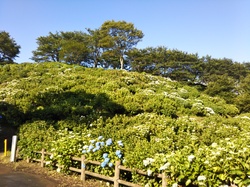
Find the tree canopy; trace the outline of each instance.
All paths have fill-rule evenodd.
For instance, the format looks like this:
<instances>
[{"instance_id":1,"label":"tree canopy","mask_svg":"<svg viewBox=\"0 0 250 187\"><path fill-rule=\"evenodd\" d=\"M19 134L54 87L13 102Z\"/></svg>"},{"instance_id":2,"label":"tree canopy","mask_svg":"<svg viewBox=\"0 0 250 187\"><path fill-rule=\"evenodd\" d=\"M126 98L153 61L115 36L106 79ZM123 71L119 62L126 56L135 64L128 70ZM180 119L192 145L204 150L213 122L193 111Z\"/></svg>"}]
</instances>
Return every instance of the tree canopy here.
<instances>
[{"instance_id":1,"label":"tree canopy","mask_svg":"<svg viewBox=\"0 0 250 187\"><path fill-rule=\"evenodd\" d=\"M169 77L175 80L184 81L190 80L194 81L199 75L201 71L200 67L201 63L200 62L197 54L189 54L185 52L176 49L172 50L168 49L163 46L154 48L152 47L148 47L144 49L134 49L129 51L128 57L131 62L131 67L133 71L145 72L150 73L156 75L160 75L165 77Z\"/></svg>"},{"instance_id":2,"label":"tree canopy","mask_svg":"<svg viewBox=\"0 0 250 187\"><path fill-rule=\"evenodd\" d=\"M90 66L98 67L99 64L102 67L108 67L124 69L126 60L126 54L140 41L141 41L144 35L140 30L136 29L132 23L128 23L124 21L116 21L105 21L100 28L93 30L88 28L86 33L80 31L70 32L57 32L54 34L50 32L48 36L41 36L37 38L38 48L33 52L33 56L31 59L37 62L57 62L63 62L71 64L84 64Z\"/></svg>"},{"instance_id":3,"label":"tree canopy","mask_svg":"<svg viewBox=\"0 0 250 187\"><path fill-rule=\"evenodd\" d=\"M89 53L88 57L86 61L89 65L93 64L93 65L96 69L98 65L103 65L101 56L103 51L100 42L101 38L100 34L100 30L98 29L93 30L89 28L87 28L88 36L88 45Z\"/></svg>"},{"instance_id":4,"label":"tree canopy","mask_svg":"<svg viewBox=\"0 0 250 187\"><path fill-rule=\"evenodd\" d=\"M33 56L31 59L37 62L63 62L71 64L80 64L86 60L88 53L88 49L86 45L87 38L87 34L86 34L82 32L78 32L74 31L76 32L57 32L54 34L50 32L48 36L42 36L37 38L37 40L38 48L34 51L33 52Z\"/></svg>"},{"instance_id":5,"label":"tree canopy","mask_svg":"<svg viewBox=\"0 0 250 187\"><path fill-rule=\"evenodd\" d=\"M104 53L106 56L110 56L118 58L120 63L120 68L124 70L124 57L128 51L132 49L133 47L137 45L137 43L141 41L144 35L142 32L134 27L134 24L125 22L126 21L116 21L118 22L111 20L113 21L107 21L103 23L100 29L101 38L101 42L100 40L101 45L104 49Z\"/></svg>"},{"instance_id":6,"label":"tree canopy","mask_svg":"<svg viewBox=\"0 0 250 187\"><path fill-rule=\"evenodd\" d=\"M7 32L4 31L0 32L0 62L1 64L6 63L13 63L15 58L19 56L18 55L20 52L20 48L22 48L18 45L17 44L13 38L11 38L10 34Z\"/></svg>"}]
</instances>

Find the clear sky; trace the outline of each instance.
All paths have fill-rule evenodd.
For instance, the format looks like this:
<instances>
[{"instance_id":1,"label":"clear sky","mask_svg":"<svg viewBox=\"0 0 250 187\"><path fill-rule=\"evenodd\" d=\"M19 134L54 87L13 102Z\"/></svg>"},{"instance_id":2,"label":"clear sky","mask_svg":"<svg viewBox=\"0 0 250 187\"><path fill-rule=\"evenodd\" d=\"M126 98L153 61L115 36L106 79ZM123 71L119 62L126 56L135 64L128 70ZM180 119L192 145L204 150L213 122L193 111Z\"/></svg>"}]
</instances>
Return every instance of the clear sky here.
<instances>
[{"instance_id":1,"label":"clear sky","mask_svg":"<svg viewBox=\"0 0 250 187\"><path fill-rule=\"evenodd\" d=\"M250 62L250 0L0 0L0 31L7 31L21 47L21 52L16 60L18 62L31 62L32 52L37 48L36 39L40 36L46 36L50 32L54 33L57 31L86 31L85 28L98 29L105 21L110 20L132 22L137 29L142 30L144 34L144 38L137 46L137 48L164 46L170 49L176 49L190 53L198 53L199 57L209 55L215 58L222 58L226 57L238 62Z\"/></svg>"}]
</instances>

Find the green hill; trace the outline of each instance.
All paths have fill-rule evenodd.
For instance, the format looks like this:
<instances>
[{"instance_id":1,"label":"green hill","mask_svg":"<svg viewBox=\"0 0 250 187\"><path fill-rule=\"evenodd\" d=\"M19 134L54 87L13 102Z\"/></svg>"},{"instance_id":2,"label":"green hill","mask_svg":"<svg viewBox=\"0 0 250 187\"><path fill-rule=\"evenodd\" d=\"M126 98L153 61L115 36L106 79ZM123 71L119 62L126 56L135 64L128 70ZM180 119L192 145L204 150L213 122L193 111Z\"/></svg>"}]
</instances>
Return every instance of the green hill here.
<instances>
[{"instance_id":1,"label":"green hill","mask_svg":"<svg viewBox=\"0 0 250 187\"><path fill-rule=\"evenodd\" d=\"M66 65L61 63L43 63L39 64L27 64L9 65L1 66L0 73L0 97L3 106L10 105L6 108L11 108L11 111L1 111L11 124L19 125L28 120L32 120L36 119L57 121L66 119L75 121L82 116L88 118L81 122L88 124L95 120L100 116L111 117L117 114L123 114L127 116L133 116L144 113L152 113L177 118L184 115L195 116L207 116L214 114L224 116L234 116L238 114L238 110L235 106L226 104L225 101L219 98L213 98L203 94L191 87L186 86L166 78L158 77L142 73L142 74L118 70L109 70L86 68L79 66ZM13 112L16 115L10 117Z\"/></svg>"},{"instance_id":2,"label":"green hill","mask_svg":"<svg viewBox=\"0 0 250 187\"><path fill-rule=\"evenodd\" d=\"M19 127L19 146L24 157L33 155L32 150L39 150L45 148L53 152L56 158L63 164L69 163L65 155L80 155L86 152L87 158L102 160L102 154L108 152L113 156L111 160L122 159L124 165L154 172L160 172L165 171L169 176L169 183L200 185L217 186L224 184L237 184L243 186L250 183L250 149L249 145L250 141L249 131L250 114L240 114L236 106L228 104L222 99L218 97L210 97L194 88L166 78L154 76L144 73L138 73L121 70L109 70L90 68L60 63L25 63L23 64L9 64L0 66L0 123ZM110 138L114 141L123 141L122 155L118 156L113 153L119 148L119 143L110 149L99 147L99 151L85 151L86 147L90 148L90 144L94 146L100 136L105 140ZM157 186L156 179L146 180L137 176L132 179L145 185L146 184ZM198 176L205 176L205 181L198 180ZM108 172L105 168L99 172ZM145 164L150 159L154 160Z\"/></svg>"}]
</instances>

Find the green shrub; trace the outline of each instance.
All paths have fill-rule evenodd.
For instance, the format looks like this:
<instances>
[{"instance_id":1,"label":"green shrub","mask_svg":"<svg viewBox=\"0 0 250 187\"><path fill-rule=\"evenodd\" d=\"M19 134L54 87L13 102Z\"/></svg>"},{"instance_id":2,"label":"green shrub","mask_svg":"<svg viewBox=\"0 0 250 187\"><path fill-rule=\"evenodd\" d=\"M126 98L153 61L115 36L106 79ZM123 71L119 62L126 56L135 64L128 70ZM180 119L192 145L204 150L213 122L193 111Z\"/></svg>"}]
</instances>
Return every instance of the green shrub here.
<instances>
[{"instance_id":1,"label":"green shrub","mask_svg":"<svg viewBox=\"0 0 250 187\"><path fill-rule=\"evenodd\" d=\"M130 181L137 182L142 185L153 186L160 186L160 180L154 177L154 173L166 172L168 176L168 184L173 185L182 185L215 186L236 184L241 187L249 185L249 146L250 141L249 136L250 118L249 114L240 114L237 107L218 97L211 97L200 92L196 89L165 78L153 76L148 74L122 71L97 69L59 63L45 63L35 64L16 64L0 66L0 108L1 122L11 125L20 126L18 146L21 148L20 152L22 157L38 157L33 151L39 151L44 148L53 153L53 157L47 158L50 166L57 162L65 166L61 169L64 173L71 164L77 167L82 167L77 163L70 160L73 155L78 156L85 154L86 158L100 161L103 165L95 167L91 165L86 167L92 171L109 175L113 175L113 166L116 160L120 160L128 167L142 169L150 175L143 177L136 174L123 176ZM110 139L112 140L112 146L99 146ZM105 153L109 155L105 166L110 163L110 167L104 167ZM239 105L241 112L244 103ZM123 157L117 156L120 150ZM125 146L120 147L119 141Z\"/></svg>"}]
</instances>

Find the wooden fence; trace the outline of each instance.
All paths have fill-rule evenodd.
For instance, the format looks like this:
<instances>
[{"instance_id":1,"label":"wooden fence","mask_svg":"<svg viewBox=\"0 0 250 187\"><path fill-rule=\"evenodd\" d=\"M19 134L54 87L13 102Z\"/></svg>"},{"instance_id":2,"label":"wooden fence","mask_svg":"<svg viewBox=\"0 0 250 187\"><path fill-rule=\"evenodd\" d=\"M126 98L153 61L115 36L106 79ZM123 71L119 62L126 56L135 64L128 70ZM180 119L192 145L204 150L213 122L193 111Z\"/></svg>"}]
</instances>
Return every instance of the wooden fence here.
<instances>
[{"instance_id":1,"label":"wooden fence","mask_svg":"<svg viewBox=\"0 0 250 187\"><path fill-rule=\"evenodd\" d=\"M82 155L81 158L77 157L70 158L74 161L79 161L81 164L81 169L76 168L72 167L69 167L69 170L80 173L81 174L80 178L83 182L84 186L85 185L86 179L86 175L88 175L96 178L101 179L112 182L114 183L114 187L119 187L119 184L122 184L126 186L135 187L143 187L140 185L136 184L120 179L120 175L121 171L135 172L138 174L142 175L147 176L147 173L143 171L136 169L131 169L124 166L122 166L120 161L116 161L115 166L115 173L113 177L111 177L96 173L89 171L85 169L86 164L90 164L99 165L101 164L101 162L89 160L85 159L84 155ZM35 153L41 154L41 159L27 159L27 162L30 162L31 160L36 161L41 163L41 167L44 167L46 162L45 157L45 155L52 155L52 153L46 152L43 148L42 151L36 151ZM165 173L161 173L163 174L156 174L155 176L162 179L162 187L166 187L167 185L166 177ZM61 167L63 166L58 166Z\"/></svg>"}]
</instances>

